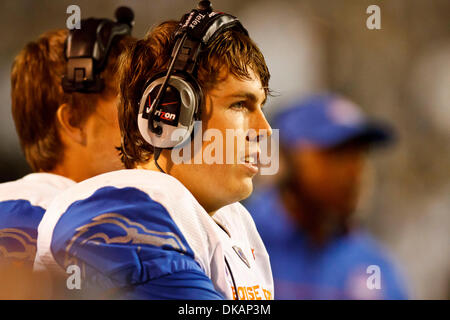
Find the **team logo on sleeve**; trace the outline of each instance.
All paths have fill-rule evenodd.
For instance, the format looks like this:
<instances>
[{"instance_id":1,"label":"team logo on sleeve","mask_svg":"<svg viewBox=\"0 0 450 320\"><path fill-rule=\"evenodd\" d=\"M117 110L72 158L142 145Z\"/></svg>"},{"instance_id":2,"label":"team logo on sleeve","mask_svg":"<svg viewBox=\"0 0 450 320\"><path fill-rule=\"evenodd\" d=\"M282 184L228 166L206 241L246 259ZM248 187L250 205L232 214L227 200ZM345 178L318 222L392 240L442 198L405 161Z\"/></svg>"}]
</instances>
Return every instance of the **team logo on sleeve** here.
<instances>
[{"instance_id":1,"label":"team logo on sleeve","mask_svg":"<svg viewBox=\"0 0 450 320\"><path fill-rule=\"evenodd\" d=\"M163 232L154 230L150 230L140 223L134 222L120 214L114 213L106 213L93 218L91 222L76 229L77 233L73 237L66 248L66 254L65 265L78 264L78 260L72 257L71 251L75 243L77 243L77 247L81 247L88 243L96 245L107 244L132 244L149 245L159 247L163 247L168 246L183 254L187 253L187 249L178 235L172 232ZM108 230L113 230L115 236L108 235Z\"/></svg>"},{"instance_id":2,"label":"team logo on sleeve","mask_svg":"<svg viewBox=\"0 0 450 320\"><path fill-rule=\"evenodd\" d=\"M36 251L36 240L32 238L29 234L22 230L14 228L7 228L3 229L0 229L0 256L1 258L33 261L35 257Z\"/></svg>"}]
</instances>

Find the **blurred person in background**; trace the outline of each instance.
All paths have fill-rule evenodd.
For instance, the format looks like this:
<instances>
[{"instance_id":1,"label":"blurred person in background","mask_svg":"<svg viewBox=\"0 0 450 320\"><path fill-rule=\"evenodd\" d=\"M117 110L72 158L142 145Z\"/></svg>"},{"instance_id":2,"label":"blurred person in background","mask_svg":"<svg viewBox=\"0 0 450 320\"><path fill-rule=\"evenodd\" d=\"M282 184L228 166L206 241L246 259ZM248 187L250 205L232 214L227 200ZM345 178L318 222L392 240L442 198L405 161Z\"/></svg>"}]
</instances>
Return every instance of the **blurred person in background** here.
<instances>
[{"instance_id":1,"label":"blurred person in background","mask_svg":"<svg viewBox=\"0 0 450 320\"><path fill-rule=\"evenodd\" d=\"M118 82L115 76L118 57L132 41L130 34L132 21L121 21L116 11L117 22L104 19L87 19L81 21L81 30L55 30L44 33L35 41L28 43L15 59L11 70L11 86L12 112L22 149L33 172L18 180L0 184L0 283L0 299L35 298L34 293L42 294L47 298L49 293L38 289L48 278L33 279L31 275L36 252L36 242L39 224L47 207L57 194L75 183L96 175L122 168L117 146L121 145L116 105L118 93ZM111 33L101 39L111 40L102 50L96 47L100 32Z\"/></svg>"},{"instance_id":2,"label":"blurred person in background","mask_svg":"<svg viewBox=\"0 0 450 320\"><path fill-rule=\"evenodd\" d=\"M276 185L269 186L255 192L245 205L253 217L270 256L275 286L275 298L280 299L406 299L408 295L400 275L386 250L365 230L354 223L354 215L361 185L362 175L368 149L392 139L392 133L388 126L367 119L355 104L345 98L331 94L320 94L309 98L281 112L274 118L273 126L280 129L280 170Z\"/></svg>"}]
</instances>

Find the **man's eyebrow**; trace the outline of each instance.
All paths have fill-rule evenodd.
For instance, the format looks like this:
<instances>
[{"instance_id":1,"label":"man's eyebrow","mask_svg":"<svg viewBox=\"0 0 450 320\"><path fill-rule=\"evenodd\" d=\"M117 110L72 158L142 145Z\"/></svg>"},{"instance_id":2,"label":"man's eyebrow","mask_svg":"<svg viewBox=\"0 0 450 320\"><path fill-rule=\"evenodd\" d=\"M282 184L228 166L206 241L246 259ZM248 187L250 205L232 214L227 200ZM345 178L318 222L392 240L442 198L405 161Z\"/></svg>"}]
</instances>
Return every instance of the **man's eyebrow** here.
<instances>
[{"instance_id":1,"label":"man's eyebrow","mask_svg":"<svg viewBox=\"0 0 450 320\"><path fill-rule=\"evenodd\" d=\"M234 93L227 96L229 98L243 98L252 102L255 103L259 100L258 99L253 93L247 92L237 92L239 93ZM265 103L267 99L267 95L265 95L264 99L261 104L262 107Z\"/></svg>"}]
</instances>

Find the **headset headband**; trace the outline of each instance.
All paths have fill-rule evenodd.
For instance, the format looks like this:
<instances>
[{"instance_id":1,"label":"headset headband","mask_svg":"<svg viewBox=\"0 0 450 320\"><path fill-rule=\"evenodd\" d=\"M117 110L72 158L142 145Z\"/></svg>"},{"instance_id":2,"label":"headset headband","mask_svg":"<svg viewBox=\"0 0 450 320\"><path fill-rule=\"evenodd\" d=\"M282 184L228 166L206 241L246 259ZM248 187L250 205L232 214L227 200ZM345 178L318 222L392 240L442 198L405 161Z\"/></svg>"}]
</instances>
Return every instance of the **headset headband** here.
<instances>
[{"instance_id":1,"label":"headset headband","mask_svg":"<svg viewBox=\"0 0 450 320\"><path fill-rule=\"evenodd\" d=\"M65 92L81 92L85 93L94 92L101 92L104 87L104 80L100 78L100 74L107 64L107 58L113 42L115 38L126 35L130 35L134 22L134 15L131 9L125 7L121 7L117 9L115 14L117 22L107 19L102 19L90 18L81 20L81 28L70 30L66 42L66 48L65 52L67 60L67 66L66 71L62 79L62 86Z\"/></svg>"},{"instance_id":2,"label":"headset headband","mask_svg":"<svg viewBox=\"0 0 450 320\"><path fill-rule=\"evenodd\" d=\"M171 58L175 60L174 67L174 71L183 71L192 75L195 71L198 57L201 50L208 46L218 35L230 29L234 29L247 35L249 34L236 17L220 12L214 12L213 12L210 6L207 10L194 9L189 13L184 15L175 34L176 41ZM180 47L178 55L176 51L179 45Z\"/></svg>"}]
</instances>

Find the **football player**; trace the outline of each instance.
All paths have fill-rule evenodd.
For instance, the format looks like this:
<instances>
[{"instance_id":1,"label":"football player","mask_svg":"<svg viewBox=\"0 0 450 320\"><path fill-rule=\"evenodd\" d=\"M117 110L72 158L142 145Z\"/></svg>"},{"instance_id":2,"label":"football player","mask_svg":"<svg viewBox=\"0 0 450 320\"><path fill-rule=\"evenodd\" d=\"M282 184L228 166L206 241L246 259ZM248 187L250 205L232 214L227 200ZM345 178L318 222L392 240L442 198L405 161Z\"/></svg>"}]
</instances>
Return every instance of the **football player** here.
<instances>
[{"instance_id":1,"label":"football player","mask_svg":"<svg viewBox=\"0 0 450 320\"><path fill-rule=\"evenodd\" d=\"M116 147L120 145L120 135L117 117L118 83L115 73L119 56L130 43L131 22L129 18L123 18L123 13L129 13L131 9L121 8L116 14L118 21L91 18L81 21L81 30L57 30L44 33L35 41L28 43L15 59L12 67L11 80L12 113L23 152L33 172L18 180L0 184L0 263L7 261L32 266L35 258L37 233L37 228L47 207L57 193L78 182L101 173L123 168ZM99 40L99 35L109 31L109 37ZM107 44L97 42L110 40Z\"/></svg>"}]
</instances>

